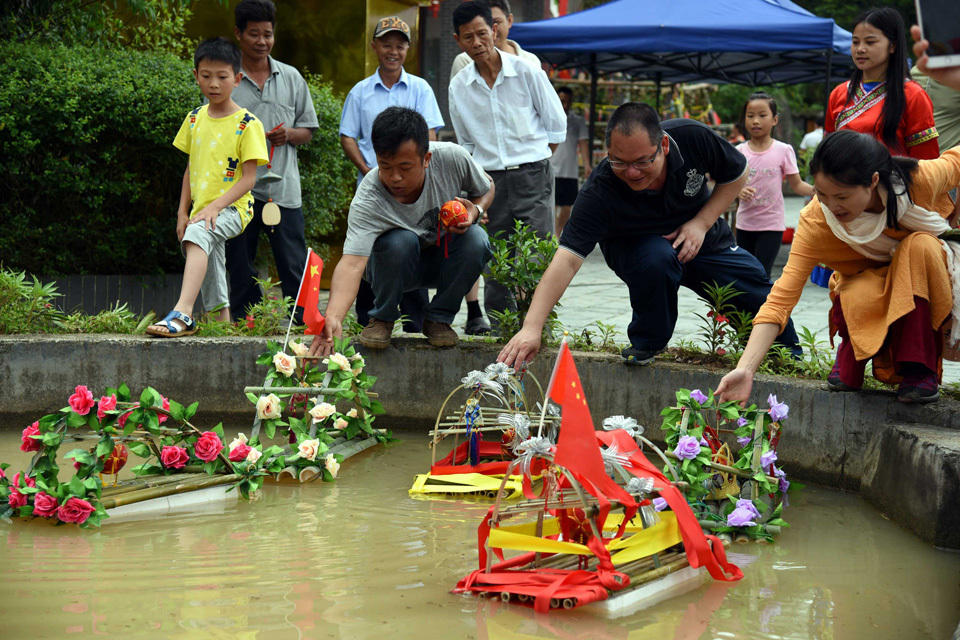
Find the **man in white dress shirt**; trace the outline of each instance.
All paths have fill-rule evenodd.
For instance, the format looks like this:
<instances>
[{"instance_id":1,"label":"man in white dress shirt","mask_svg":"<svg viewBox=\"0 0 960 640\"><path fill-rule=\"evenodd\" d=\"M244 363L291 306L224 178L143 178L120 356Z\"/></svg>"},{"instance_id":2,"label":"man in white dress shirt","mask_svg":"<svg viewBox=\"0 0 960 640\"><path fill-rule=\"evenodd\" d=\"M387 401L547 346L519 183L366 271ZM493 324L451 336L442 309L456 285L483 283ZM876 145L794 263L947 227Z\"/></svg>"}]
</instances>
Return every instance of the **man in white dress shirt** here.
<instances>
[{"instance_id":1,"label":"man in white dress shirt","mask_svg":"<svg viewBox=\"0 0 960 640\"><path fill-rule=\"evenodd\" d=\"M534 54L524 50L515 41L508 39L509 31L512 26L514 17L508 0L487 0L486 3L490 8L493 21L494 38L496 49L515 55L541 69L541 60ZM465 67L473 61L465 50L455 57L451 68L450 79L454 77Z\"/></svg>"},{"instance_id":2,"label":"man in white dress shirt","mask_svg":"<svg viewBox=\"0 0 960 640\"><path fill-rule=\"evenodd\" d=\"M565 140L567 125L566 115L555 91L542 70L494 46L493 18L488 3L470 0L458 6L453 15L454 36L460 47L473 61L452 79L449 86L450 117L459 141L496 183L496 196L488 214L487 232L491 236L513 233L515 220L521 220L545 238L553 232L553 176L549 161L553 148ZM486 278L484 306L488 314L492 311L516 310L515 302L506 287Z\"/></svg>"}]
</instances>

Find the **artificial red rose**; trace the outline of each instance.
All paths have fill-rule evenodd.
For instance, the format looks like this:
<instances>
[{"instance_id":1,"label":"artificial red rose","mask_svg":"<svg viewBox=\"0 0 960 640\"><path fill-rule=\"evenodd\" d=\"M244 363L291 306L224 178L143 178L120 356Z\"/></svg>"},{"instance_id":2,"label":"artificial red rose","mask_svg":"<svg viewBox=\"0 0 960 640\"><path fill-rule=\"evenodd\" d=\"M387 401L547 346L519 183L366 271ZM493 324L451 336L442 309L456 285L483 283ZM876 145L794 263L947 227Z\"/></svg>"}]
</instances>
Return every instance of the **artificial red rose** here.
<instances>
[{"instance_id":1,"label":"artificial red rose","mask_svg":"<svg viewBox=\"0 0 960 640\"><path fill-rule=\"evenodd\" d=\"M10 493L8 497L8 503L10 507L17 508L22 507L27 504L27 497L23 494L18 491L15 487L11 487Z\"/></svg>"},{"instance_id":2,"label":"artificial red rose","mask_svg":"<svg viewBox=\"0 0 960 640\"><path fill-rule=\"evenodd\" d=\"M21 474L23 479L24 485L28 487L36 487L36 482L34 478L28 476L23 472L17 472L14 476L12 483L14 487L20 487Z\"/></svg>"},{"instance_id":3,"label":"artificial red rose","mask_svg":"<svg viewBox=\"0 0 960 640\"><path fill-rule=\"evenodd\" d=\"M30 436L38 435L40 434L39 425L38 421L22 430L22 442L20 446L20 450L25 452L38 451L43 448L42 442L38 439L33 438Z\"/></svg>"},{"instance_id":4,"label":"artificial red rose","mask_svg":"<svg viewBox=\"0 0 960 640\"><path fill-rule=\"evenodd\" d=\"M109 397L105 396L101 397L98 404L97 416L101 421L106 415L106 411L111 411L116 409L117 402L117 398L115 394L111 394Z\"/></svg>"},{"instance_id":5,"label":"artificial red rose","mask_svg":"<svg viewBox=\"0 0 960 640\"><path fill-rule=\"evenodd\" d=\"M229 452L229 460L232 462L240 462L245 460L251 449L251 447L244 443L240 443Z\"/></svg>"},{"instance_id":6,"label":"artificial red rose","mask_svg":"<svg viewBox=\"0 0 960 640\"><path fill-rule=\"evenodd\" d=\"M34 508L33 515L40 517L51 517L55 516L59 505L57 499L40 490L34 497Z\"/></svg>"},{"instance_id":7,"label":"artificial red rose","mask_svg":"<svg viewBox=\"0 0 960 640\"><path fill-rule=\"evenodd\" d=\"M74 394L69 397L68 402L73 411L80 415L87 415L95 403L93 397L93 395L85 385L78 385L75 389Z\"/></svg>"},{"instance_id":8,"label":"artificial red rose","mask_svg":"<svg viewBox=\"0 0 960 640\"><path fill-rule=\"evenodd\" d=\"M125 413L120 415L116 424L122 429L124 428L127 421L133 410L130 410Z\"/></svg>"},{"instance_id":9,"label":"artificial red rose","mask_svg":"<svg viewBox=\"0 0 960 640\"><path fill-rule=\"evenodd\" d=\"M197 458L206 462L211 462L216 458L223 448L223 444L217 434L210 431L202 433L194 447L194 453Z\"/></svg>"},{"instance_id":10,"label":"artificial red rose","mask_svg":"<svg viewBox=\"0 0 960 640\"><path fill-rule=\"evenodd\" d=\"M160 461L163 466L169 468L179 469L184 467L189 460L189 456L185 448L176 446L164 446L161 451Z\"/></svg>"},{"instance_id":11,"label":"artificial red rose","mask_svg":"<svg viewBox=\"0 0 960 640\"><path fill-rule=\"evenodd\" d=\"M95 508L87 501L76 497L70 497L66 502L57 509L57 516L62 522L81 524L86 521L93 512L95 512Z\"/></svg>"},{"instance_id":12,"label":"artificial red rose","mask_svg":"<svg viewBox=\"0 0 960 640\"><path fill-rule=\"evenodd\" d=\"M161 395L162 401L162 407L165 411L169 411L170 407L169 399ZM163 424L168 418L168 416L162 413L158 413L158 420L159 424Z\"/></svg>"}]
</instances>

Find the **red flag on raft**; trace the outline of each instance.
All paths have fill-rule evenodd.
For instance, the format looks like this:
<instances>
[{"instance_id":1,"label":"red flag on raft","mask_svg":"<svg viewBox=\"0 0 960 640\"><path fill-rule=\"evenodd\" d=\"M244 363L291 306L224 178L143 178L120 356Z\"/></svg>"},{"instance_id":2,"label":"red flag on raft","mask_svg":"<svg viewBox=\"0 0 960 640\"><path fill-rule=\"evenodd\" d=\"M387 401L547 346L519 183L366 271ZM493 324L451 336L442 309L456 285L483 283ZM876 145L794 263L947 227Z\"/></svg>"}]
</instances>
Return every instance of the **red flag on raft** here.
<instances>
[{"instance_id":1,"label":"red flag on raft","mask_svg":"<svg viewBox=\"0 0 960 640\"><path fill-rule=\"evenodd\" d=\"M319 311L319 287L323 266L323 260L308 247L308 259L305 267L295 305L304 308L303 321L306 327L304 333L308 335L317 335L321 334L325 324L325 319Z\"/></svg>"},{"instance_id":2,"label":"red flag on raft","mask_svg":"<svg viewBox=\"0 0 960 640\"><path fill-rule=\"evenodd\" d=\"M555 463L566 468L594 486L597 491L626 505L633 505L635 501L606 472L597 442L593 423L585 395L573 358L565 339L560 348L548 391L549 397L562 408L560 430L555 456Z\"/></svg>"}]
</instances>

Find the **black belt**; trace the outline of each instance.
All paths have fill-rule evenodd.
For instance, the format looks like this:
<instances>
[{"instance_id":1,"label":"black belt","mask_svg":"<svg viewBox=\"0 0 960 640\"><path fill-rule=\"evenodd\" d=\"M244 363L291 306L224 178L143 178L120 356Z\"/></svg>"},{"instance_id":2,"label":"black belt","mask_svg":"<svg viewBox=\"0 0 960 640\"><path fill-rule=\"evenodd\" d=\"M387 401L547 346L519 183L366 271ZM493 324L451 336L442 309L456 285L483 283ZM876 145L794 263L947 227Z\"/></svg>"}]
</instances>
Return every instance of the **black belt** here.
<instances>
[{"instance_id":1,"label":"black belt","mask_svg":"<svg viewBox=\"0 0 960 640\"><path fill-rule=\"evenodd\" d=\"M490 173L499 172L503 172L536 167L540 166L548 160L543 158L543 160L530 162L517 165L508 166L503 169L499 170L491 170Z\"/></svg>"}]
</instances>

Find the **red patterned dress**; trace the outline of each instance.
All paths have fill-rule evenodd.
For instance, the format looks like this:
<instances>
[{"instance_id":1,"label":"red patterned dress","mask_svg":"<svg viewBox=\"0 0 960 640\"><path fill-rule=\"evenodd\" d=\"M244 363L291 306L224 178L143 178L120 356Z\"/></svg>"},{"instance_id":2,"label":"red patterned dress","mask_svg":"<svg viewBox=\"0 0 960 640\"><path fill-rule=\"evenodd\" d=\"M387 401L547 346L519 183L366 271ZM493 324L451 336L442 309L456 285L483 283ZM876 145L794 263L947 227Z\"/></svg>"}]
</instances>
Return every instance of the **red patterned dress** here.
<instances>
[{"instance_id":1,"label":"red patterned dress","mask_svg":"<svg viewBox=\"0 0 960 640\"><path fill-rule=\"evenodd\" d=\"M932 103L926 92L915 81L907 80L904 85L906 104L897 132L897 148L887 147L893 155L906 155L919 159L936 159L939 155L938 134L934 123ZM848 83L839 84L831 93L824 128L827 133L842 129L848 129L874 136L882 142L881 127L883 102L886 96L886 82L881 82L868 91L862 84L857 88L852 102L847 102Z\"/></svg>"}]
</instances>

